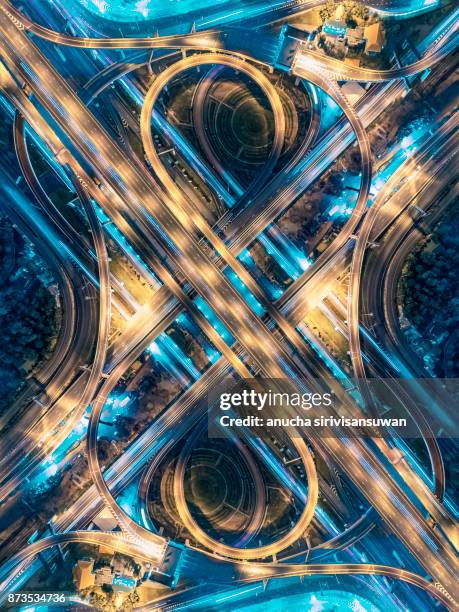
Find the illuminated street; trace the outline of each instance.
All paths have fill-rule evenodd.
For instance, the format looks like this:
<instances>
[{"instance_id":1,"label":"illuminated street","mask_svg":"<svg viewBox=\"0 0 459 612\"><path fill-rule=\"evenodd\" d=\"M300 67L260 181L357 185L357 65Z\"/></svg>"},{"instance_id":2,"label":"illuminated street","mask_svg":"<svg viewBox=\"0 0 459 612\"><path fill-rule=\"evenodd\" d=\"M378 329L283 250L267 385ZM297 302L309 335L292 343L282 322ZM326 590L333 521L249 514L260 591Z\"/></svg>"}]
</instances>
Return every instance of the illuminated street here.
<instances>
[{"instance_id":1,"label":"illuminated street","mask_svg":"<svg viewBox=\"0 0 459 612\"><path fill-rule=\"evenodd\" d=\"M4 153L0 167L0 321L3 337L0 364L0 609L28 612L58 608L81 610L357 611L368 612L455 610L459 607L458 555L459 251L457 46L459 8L449 0L288 1L60 0L0 0L0 134Z\"/></svg>"}]
</instances>

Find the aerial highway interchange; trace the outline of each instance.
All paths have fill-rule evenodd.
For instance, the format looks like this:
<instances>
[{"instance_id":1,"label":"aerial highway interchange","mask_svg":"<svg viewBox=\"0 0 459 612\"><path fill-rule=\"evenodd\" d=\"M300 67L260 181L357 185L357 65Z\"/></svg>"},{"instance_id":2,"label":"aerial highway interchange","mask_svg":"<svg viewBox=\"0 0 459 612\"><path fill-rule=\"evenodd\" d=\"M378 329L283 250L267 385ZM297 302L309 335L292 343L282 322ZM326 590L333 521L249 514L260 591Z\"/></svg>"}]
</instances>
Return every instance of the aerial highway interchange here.
<instances>
[{"instance_id":1,"label":"aerial highway interchange","mask_svg":"<svg viewBox=\"0 0 459 612\"><path fill-rule=\"evenodd\" d=\"M450 84L457 70L458 14L455 4L404 0L373 0L356 7L371 25L359 27L359 17L347 17L348 38L334 33L343 8L336 2L336 14L323 14L323 2L250 3L235 11L208 7L176 21L146 13L134 23L112 22L85 9L0 0L0 103L7 154L1 168L2 214L22 243L34 246L59 309L59 326L51 346L0 412L1 609L47 609L244 610L291 600L291 609L343 609L342 596L363 610L456 610L459 605L457 504L453 466L457 451L454 391L439 379L456 379L445 332L442 362L432 361L425 339L408 331L401 298L410 260L457 206L457 94ZM260 383L286 396L293 390L319 397L330 391L346 415L357 419L388 410L376 393L387 393L416 429L416 435L368 429L360 433L274 430L259 438L248 427L207 436L207 427L218 408L213 394L227 385ZM386 59L365 51L362 61L344 60L358 34L388 21ZM422 19L415 42L398 47L390 42L391 29ZM388 135L396 104L425 113ZM46 604L21 594L65 591L65 599ZM376 153L377 127L391 145ZM58 586L63 567L70 576L63 589ZM324 25L308 27L310 13ZM298 593L307 607L293 606ZM112 555L111 564L103 566L102 555ZM337 416L334 404L323 414Z\"/></svg>"}]
</instances>

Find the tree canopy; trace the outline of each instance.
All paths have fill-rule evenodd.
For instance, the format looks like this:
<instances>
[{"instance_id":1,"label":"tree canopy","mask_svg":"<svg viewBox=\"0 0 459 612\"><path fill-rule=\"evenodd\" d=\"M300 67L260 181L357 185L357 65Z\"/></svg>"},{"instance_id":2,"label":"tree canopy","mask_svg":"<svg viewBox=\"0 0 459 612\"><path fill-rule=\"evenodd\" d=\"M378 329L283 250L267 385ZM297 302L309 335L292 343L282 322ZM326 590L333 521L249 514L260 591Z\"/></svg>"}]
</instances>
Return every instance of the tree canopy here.
<instances>
[{"instance_id":1,"label":"tree canopy","mask_svg":"<svg viewBox=\"0 0 459 612\"><path fill-rule=\"evenodd\" d=\"M459 334L453 334L459 325L459 200L447 212L436 226L430 237L422 242L410 258L403 281L404 299L404 314L411 323L431 345L432 356L438 365L438 375L459 375ZM447 345L447 355L444 350Z\"/></svg>"},{"instance_id":2,"label":"tree canopy","mask_svg":"<svg viewBox=\"0 0 459 612\"><path fill-rule=\"evenodd\" d=\"M0 330L2 341L0 345L0 411L5 409L25 378L44 357L49 350L57 330L56 315L56 300L48 288L54 282L42 259L38 257L33 248L11 225L10 221L4 217L0 217L0 290Z\"/></svg>"}]
</instances>

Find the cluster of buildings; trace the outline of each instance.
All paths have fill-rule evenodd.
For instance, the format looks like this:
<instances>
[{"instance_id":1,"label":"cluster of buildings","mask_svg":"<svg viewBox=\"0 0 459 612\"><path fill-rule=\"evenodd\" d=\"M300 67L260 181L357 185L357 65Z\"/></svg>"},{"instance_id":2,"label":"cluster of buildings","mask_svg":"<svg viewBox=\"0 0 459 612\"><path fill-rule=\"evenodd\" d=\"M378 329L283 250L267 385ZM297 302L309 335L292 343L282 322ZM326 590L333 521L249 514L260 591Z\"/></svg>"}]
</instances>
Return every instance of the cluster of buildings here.
<instances>
[{"instance_id":1,"label":"cluster of buildings","mask_svg":"<svg viewBox=\"0 0 459 612\"><path fill-rule=\"evenodd\" d=\"M370 25L362 26L349 27L346 22L343 5L339 5L332 19L327 20L324 24L322 30L322 36L324 45L329 48L346 55L349 49L362 49L368 55L378 55L384 47L385 41L385 33L381 22L376 22Z\"/></svg>"},{"instance_id":2,"label":"cluster of buildings","mask_svg":"<svg viewBox=\"0 0 459 612\"><path fill-rule=\"evenodd\" d=\"M73 570L73 578L77 592L96 586L110 585L115 593L126 593L130 592L135 588L137 581L133 575L133 570L128 567L122 562L112 559L111 565L106 565L94 570L94 559L79 559Z\"/></svg>"},{"instance_id":3,"label":"cluster of buildings","mask_svg":"<svg viewBox=\"0 0 459 612\"><path fill-rule=\"evenodd\" d=\"M347 63L359 66L361 57L364 53L367 57L378 57L384 48L386 41L385 33L383 24L379 21L367 25L362 19L349 18L346 14L344 6L340 4L333 15L323 23L318 11L310 11L303 16L300 22L285 25L280 36L280 41L278 63L290 66L297 50L306 45L310 49L317 49L322 47L327 54L343 59Z\"/></svg>"}]
</instances>

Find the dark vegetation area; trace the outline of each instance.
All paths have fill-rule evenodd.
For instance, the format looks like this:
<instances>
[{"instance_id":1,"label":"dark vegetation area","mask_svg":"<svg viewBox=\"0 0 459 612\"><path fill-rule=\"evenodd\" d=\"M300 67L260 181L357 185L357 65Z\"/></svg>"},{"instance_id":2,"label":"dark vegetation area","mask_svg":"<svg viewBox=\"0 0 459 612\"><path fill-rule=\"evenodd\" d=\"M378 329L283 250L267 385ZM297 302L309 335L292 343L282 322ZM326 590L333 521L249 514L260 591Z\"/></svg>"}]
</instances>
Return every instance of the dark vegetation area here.
<instances>
[{"instance_id":1,"label":"dark vegetation area","mask_svg":"<svg viewBox=\"0 0 459 612\"><path fill-rule=\"evenodd\" d=\"M0 346L0 413L7 407L25 379L43 359L51 349L57 330L57 309L56 300L49 288L53 281L44 263L35 253L31 244L25 241L21 235L14 229L8 218L0 215L0 331L2 339Z\"/></svg>"},{"instance_id":2,"label":"dark vegetation area","mask_svg":"<svg viewBox=\"0 0 459 612\"><path fill-rule=\"evenodd\" d=\"M459 200L451 207L434 229L431 235L421 242L415 252L411 255L403 282L404 302L404 312L407 318L431 345L431 353L436 365L437 375L442 376L459 376L459 206Z\"/></svg>"}]
</instances>

